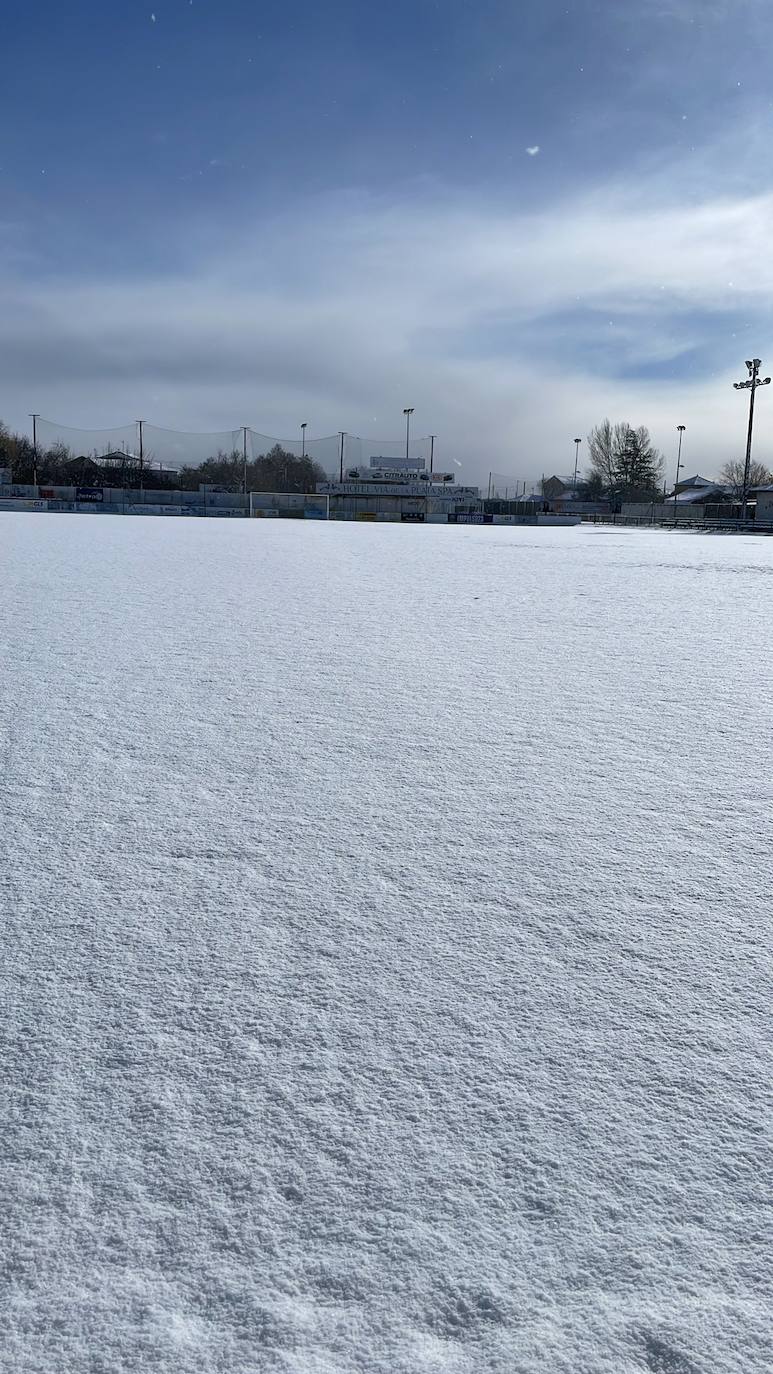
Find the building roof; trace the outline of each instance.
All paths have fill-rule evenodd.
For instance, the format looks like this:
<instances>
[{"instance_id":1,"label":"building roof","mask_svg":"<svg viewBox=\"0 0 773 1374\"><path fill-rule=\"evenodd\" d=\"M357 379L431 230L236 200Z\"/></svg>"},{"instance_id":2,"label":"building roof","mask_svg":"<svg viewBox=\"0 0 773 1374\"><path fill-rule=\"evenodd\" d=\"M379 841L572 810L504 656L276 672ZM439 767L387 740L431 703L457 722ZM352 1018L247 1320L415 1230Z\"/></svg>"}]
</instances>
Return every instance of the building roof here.
<instances>
[{"instance_id":1,"label":"building roof","mask_svg":"<svg viewBox=\"0 0 773 1374\"><path fill-rule=\"evenodd\" d=\"M543 479L546 483L551 482L559 482L566 488L573 488L580 485L583 479L578 472L576 484L573 473L572 475L551 474L550 476Z\"/></svg>"},{"instance_id":2,"label":"building roof","mask_svg":"<svg viewBox=\"0 0 773 1374\"><path fill-rule=\"evenodd\" d=\"M685 478L678 482L677 486L680 491L689 488L716 488L721 484L703 477L696 473L693 477Z\"/></svg>"},{"instance_id":3,"label":"building roof","mask_svg":"<svg viewBox=\"0 0 773 1374\"><path fill-rule=\"evenodd\" d=\"M706 483L698 487L680 488L674 496L673 491L666 499L666 503L689 504L699 504L706 501L711 494L716 493L724 495L724 489L720 484Z\"/></svg>"}]
</instances>

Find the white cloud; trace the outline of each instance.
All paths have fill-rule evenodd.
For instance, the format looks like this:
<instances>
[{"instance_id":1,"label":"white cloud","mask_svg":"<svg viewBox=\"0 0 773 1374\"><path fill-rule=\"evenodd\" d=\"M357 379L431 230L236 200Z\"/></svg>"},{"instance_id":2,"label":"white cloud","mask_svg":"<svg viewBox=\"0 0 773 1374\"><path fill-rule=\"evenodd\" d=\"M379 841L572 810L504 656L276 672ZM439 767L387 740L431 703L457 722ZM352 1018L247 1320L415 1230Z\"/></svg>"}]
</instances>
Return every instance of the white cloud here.
<instances>
[{"instance_id":1,"label":"white cloud","mask_svg":"<svg viewBox=\"0 0 773 1374\"><path fill-rule=\"evenodd\" d=\"M540 145L533 145L526 147L525 151L528 156L533 157L537 156L540 152Z\"/></svg>"},{"instance_id":2,"label":"white cloud","mask_svg":"<svg viewBox=\"0 0 773 1374\"><path fill-rule=\"evenodd\" d=\"M145 274L125 282L92 277L35 284L21 270L0 283L0 354L3 374L17 406L4 418L23 426L28 410L80 425L118 424L139 414L171 427L217 429L249 423L267 433L294 433L299 416L317 433L373 431L372 415L391 416L394 436L400 435L402 405L415 404L417 432L436 431L439 456L463 460L467 476L479 476L491 467L527 478L568 464L573 439L605 415L651 425L656 442L671 447L677 421L687 424L687 465L710 470L742 446L743 416L730 383L749 351L766 358L767 339L752 331L733 339L729 324L719 373L692 381L619 381L601 349L566 319L579 310L609 319L616 352L629 370L678 359L729 311L752 324L773 302L773 265L766 252L773 197L655 206L626 187L531 214L448 201L406 205L351 199L307 204L304 215L262 222L248 234L224 244L222 222L180 246L184 266L176 277ZM770 455L763 410L758 431L761 458ZM573 346L568 355L564 337L572 328Z\"/></svg>"}]
</instances>

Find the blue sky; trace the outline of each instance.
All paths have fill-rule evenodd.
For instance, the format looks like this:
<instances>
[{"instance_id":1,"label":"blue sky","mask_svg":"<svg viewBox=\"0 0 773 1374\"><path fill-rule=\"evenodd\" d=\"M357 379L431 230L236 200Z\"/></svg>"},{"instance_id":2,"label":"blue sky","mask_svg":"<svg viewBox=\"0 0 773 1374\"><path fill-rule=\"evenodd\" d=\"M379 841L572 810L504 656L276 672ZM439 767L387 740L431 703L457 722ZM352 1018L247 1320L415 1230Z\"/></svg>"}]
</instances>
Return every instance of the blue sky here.
<instances>
[{"instance_id":1,"label":"blue sky","mask_svg":"<svg viewBox=\"0 0 773 1374\"><path fill-rule=\"evenodd\" d=\"M32 409L68 424L101 426L142 414L162 425L219 430L247 422L269 433L292 434L302 416L314 433L400 434L402 405L416 406L415 424L474 477L491 467L526 478L571 465L572 439L605 415L647 424L667 452L679 421L687 424L688 466L712 468L743 445L743 418L730 384L750 352L767 356L773 272L767 265L772 198L768 168L773 109L769 71L772 7L729 0L582 0L528 7L499 0L396 0L391 4L160 0L156 3L42 2L4 7L4 122L0 138L0 415L21 426ZM758 456L773 456L762 416Z\"/></svg>"}]
</instances>

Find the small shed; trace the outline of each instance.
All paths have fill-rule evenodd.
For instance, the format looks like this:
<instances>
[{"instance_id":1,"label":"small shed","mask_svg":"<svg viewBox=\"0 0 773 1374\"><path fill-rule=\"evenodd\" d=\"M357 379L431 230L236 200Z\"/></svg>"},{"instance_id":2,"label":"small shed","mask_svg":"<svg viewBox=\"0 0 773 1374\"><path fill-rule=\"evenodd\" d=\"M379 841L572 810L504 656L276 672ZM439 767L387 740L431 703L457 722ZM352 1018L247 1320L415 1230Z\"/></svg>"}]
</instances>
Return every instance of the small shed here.
<instances>
[{"instance_id":1,"label":"small shed","mask_svg":"<svg viewBox=\"0 0 773 1374\"><path fill-rule=\"evenodd\" d=\"M773 523L773 483L759 486L750 489L749 496L756 504L755 520L759 523Z\"/></svg>"}]
</instances>

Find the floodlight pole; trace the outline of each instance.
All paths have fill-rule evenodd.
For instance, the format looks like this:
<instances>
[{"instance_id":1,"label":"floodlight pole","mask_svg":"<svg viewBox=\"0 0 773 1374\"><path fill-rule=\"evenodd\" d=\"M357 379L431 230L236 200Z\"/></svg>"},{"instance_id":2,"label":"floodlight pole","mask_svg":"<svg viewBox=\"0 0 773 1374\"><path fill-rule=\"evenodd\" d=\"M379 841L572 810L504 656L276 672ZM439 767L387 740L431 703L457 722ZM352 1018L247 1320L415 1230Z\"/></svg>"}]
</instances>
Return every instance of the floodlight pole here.
<instances>
[{"instance_id":1,"label":"floodlight pole","mask_svg":"<svg viewBox=\"0 0 773 1374\"><path fill-rule=\"evenodd\" d=\"M430 452L430 475L432 475L434 470L434 446L436 435L433 434L429 436L431 445Z\"/></svg>"},{"instance_id":2,"label":"floodlight pole","mask_svg":"<svg viewBox=\"0 0 773 1374\"><path fill-rule=\"evenodd\" d=\"M306 436L307 422L302 422L300 426L301 430L302 438L302 458L305 459L306 449Z\"/></svg>"},{"instance_id":3,"label":"floodlight pole","mask_svg":"<svg viewBox=\"0 0 773 1374\"><path fill-rule=\"evenodd\" d=\"M770 384L772 378L759 379L759 372L762 359L756 358L752 360L746 360L746 365L749 375L747 381L732 384L736 390L746 389L750 391L749 417L743 482L741 519L745 523L747 516L748 492L752 445L755 392L758 387Z\"/></svg>"},{"instance_id":4,"label":"floodlight pole","mask_svg":"<svg viewBox=\"0 0 773 1374\"><path fill-rule=\"evenodd\" d=\"M679 434L677 463L674 494L674 517L676 520L677 504L677 492L679 481L679 474L681 466L681 456L682 440L685 429L685 425L681 424L676 427Z\"/></svg>"},{"instance_id":5,"label":"floodlight pole","mask_svg":"<svg viewBox=\"0 0 773 1374\"><path fill-rule=\"evenodd\" d=\"M247 444L248 426L242 426L243 448L243 494L247 496L247 469L248 465L247 458Z\"/></svg>"},{"instance_id":6,"label":"floodlight pole","mask_svg":"<svg viewBox=\"0 0 773 1374\"><path fill-rule=\"evenodd\" d=\"M575 450L575 460L573 484L576 491L579 463L579 449L582 441L581 438L574 438Z\"/></svg>"},{"instance_id":7,"label":"floodlight pole","mask_svg":"<svg viewBox=\"0 0 773 1374\"><path fill-rule=\"evenodd\" d=\"M340 465L339 480L342 485L343 483L344 467L344 452L345 432L340 432Z\"/></svg>"},{"instance_id":8,"label":"floodlight pole","mask_svg":"<svg viewBox=\"0 0 773 1374\"><path fill-rule=\"evenodd\" d=\"M404 408L403 413L406 418L406 468L408 467L409 461L410 416L414 413L415 408L412 407L408 408Z\"/></svg>"},{"instance_id":9,"label":"floodlight pole","mask_svg":"<svg viewBox=\"0 0 773 1374\"><path fill-rule=\"evenodd\" d=\"M143 432L144 421L140 419L136 421L138 427L139 449L140 475L140 491L143 487L144 461Z\"/></svg>"},{"instance_id":10,"label":"floodlight pole","mask_svg":"<svg viewBox=\"0 0 773 1374\"><path fill-rule=\"evenodd\" d=\"M38 457L37 434L37 419L40 418L39 413L31 413L30 417L33 421L33 485L37 488L38 478Z\"/></svg>"}]
</instances>

